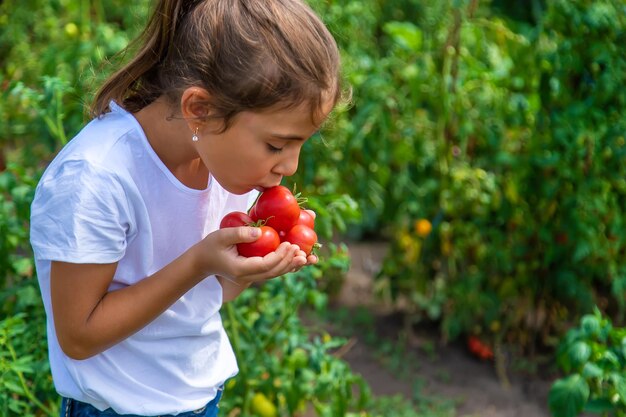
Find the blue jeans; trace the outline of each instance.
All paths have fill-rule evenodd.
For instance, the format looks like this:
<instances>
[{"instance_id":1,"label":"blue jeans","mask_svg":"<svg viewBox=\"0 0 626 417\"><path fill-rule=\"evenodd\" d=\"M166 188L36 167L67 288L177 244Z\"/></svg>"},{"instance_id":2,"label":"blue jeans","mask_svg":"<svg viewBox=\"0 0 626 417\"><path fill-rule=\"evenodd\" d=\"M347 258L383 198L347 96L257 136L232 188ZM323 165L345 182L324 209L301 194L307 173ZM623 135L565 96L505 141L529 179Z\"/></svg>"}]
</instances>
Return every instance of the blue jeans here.
<instances>
[{"instance_id":1,"label":"blue jeans","mask_svg":"<svg viewBox=\"0 0 626 417\"><path fill-rule=\"evenodd\" d=\"M63 397L61 407L60 417L112 417L116 416L133 417L146 417L148 416L128 415L122 415L118 414L110 408L101 411L89 404L72 399ZM175 417L218 417L219 403L223 390L224 389L220 388L215 398L205 406L197 410L187 412L179 414ZM161 417L173 417L170 415L162 415Z\"/></svg>"}]
</instances>

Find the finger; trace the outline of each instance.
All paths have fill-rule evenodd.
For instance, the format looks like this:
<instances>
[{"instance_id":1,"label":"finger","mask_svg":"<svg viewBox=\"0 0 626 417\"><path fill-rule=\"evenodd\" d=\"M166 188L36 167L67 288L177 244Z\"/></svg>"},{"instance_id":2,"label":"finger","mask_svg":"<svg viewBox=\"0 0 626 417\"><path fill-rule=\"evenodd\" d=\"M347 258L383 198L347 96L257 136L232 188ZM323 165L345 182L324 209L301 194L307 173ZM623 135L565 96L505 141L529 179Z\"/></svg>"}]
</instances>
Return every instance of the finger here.
<instances>
[{"instance_id":1,"label":"finger","mask_svg":"<svg viewBox=\"0 0 626 417\"><path fill-rule=\"evenodd\" d=\"M281 275L281 272L295 255L295 246L283 241L275 251L271 252L263 257L256 257L244 258L240 265L239 275L251 280L260 280Z\"/></svg>"},{"instance_id":2,"label":"finger","mask_svg":"<svg viewBox=\"0 0 626 417\"><path fill-rule=\"evenodd\" d=\"M306 259L301 256L297 256L298 246L285 242L274 252L267 255L263 258L264 264L264 270L254 274L249 278L256 280L263 280L283 275L289 272L293 269L306 264Z\"/></svg>"},{"instance_id":3,"label":"finger","mask_svg":"<svg viewBox=\"0 0 626 417\"><path fill-rule=\"evenodd\" d=\"M260 237L261 233L261 229L257 227L240 226L242 227L235 227L220 229L219 232L221 235L222 242L227 246L234 245L238 243L249 242L254 242Z\"/></svg>"},{"instance_id":4,"label":"finger","mask_svg":"<svg viewBox=\"0 0 626 417\"><path fill-rule=\"evenodd\" d=\"M316 255L309 255L307 258L307 264L312 265L317 264L319 259L318 258Z\"/></svg>"},{"instance_id":5,"label":"finger","mask_svg":"<svg viewBox=\"0 0 626 417\"><path fill-rule=\"evenodd\" d=\"M307 211L315 220L316 216L316 212L310 209L305 209L305 211Z\"/></svg>"},{"instance_id":6,"label":"finger","mask_svg":"<svg viewBox=\"0 0 626 417\"><path fill-rule=\"evenodd\" d=\"M279 260L273 269L273 272L281 275L289 271L299 264L298 258L298 254L299 250L297 245L291 244L284 242L284 246L280 247L276 254L280 256Z\"/></svg>"}]
</instances>

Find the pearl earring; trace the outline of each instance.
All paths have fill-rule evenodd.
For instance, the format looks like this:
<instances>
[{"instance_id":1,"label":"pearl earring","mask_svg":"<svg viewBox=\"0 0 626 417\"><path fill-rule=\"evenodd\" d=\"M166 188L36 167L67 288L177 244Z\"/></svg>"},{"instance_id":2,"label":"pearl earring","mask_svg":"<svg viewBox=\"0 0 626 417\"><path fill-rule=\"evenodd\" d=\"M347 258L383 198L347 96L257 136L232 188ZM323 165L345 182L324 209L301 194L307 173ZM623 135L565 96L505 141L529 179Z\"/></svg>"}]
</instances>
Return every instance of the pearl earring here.
<instances>
[{"instance_id":1,"label":"pearl earring","mask_svg":"<svg viewBox=\"0 0 626 417\"><path fill-rule=\"evenodd\" d=\"M192 140L193 142L197 142L199 140L198 133L198 127L196 127L194 132L192 136Z\"/></svg>"}]
</instances>

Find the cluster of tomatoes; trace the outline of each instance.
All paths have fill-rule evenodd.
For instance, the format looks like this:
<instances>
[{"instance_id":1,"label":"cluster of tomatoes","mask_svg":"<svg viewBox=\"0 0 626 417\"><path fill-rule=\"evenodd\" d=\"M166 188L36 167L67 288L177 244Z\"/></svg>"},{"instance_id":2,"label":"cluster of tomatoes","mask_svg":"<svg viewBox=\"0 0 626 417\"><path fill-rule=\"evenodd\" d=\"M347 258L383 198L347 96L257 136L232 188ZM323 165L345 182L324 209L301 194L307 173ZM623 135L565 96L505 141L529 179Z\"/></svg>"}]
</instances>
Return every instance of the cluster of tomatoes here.
<instances>
[{"instance_id":1,"label":"cluster of tomatoes","mask_svg":"<svg viewBox=\"0 0 626 417\"><path fill-rule=\"evenodd\" d=\"M288 188L279 185L265 190L259 197L248 213L236 211L228 214L221 220L220 228L246 226L255 226L261 228L261 235L256 241L237 244L237 249L240 255L247 257L258 256L263 256L277 249L281 242L289 242L296 245L308 255L318 246L316 233L314 229L315 218L310 212L301 208L299 199Z\"/></svg>"}]
</instances>

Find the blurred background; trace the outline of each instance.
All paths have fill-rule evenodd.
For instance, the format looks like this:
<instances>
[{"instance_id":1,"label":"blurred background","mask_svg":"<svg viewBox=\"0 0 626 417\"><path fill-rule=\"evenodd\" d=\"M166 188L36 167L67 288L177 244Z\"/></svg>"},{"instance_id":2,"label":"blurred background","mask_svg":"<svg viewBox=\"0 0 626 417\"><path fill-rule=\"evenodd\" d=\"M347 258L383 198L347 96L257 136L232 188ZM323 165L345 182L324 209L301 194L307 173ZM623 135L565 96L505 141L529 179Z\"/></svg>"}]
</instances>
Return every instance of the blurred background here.
<instances>
[{"instance_id":1,"label":"blurred background","mask_svg":"<svg viewBox=\"0 0 626 417\"><path fill-rule=\"evenodd\" d=\"M532 372L549 371L552 383L546 407L553 416L626 415L626 163L626 0L326 0L310 2L327 24L341 48L346 82L353 90L353 102L338 109L320 134L308 141L302 154L298 174L285 182L308 198L308 206L318 212L317 230L323 245L320 265L251 289L224 309L223 316L242 364L240 375L229 382L222 409L226 416L454 416L456 407L419 396L403 398L374 395L370 383L341 358L358 323L369 323L382 307L399 330L388 353L412 348L412 336L427 328L437 341L433 350L457 343L494 369L503 384L514 363ZM55 416L59 406L47 365L45 322L29 241L29 207L36 183L47 163L87 120L85 108L100 83L125 56L117 54L141 29L152 2L145 0L1 0L0 9L0 416ZM371 280L368 308L356 314L332 315L353 261L351 247L371 244L380 260L367 270ZM345 329L347 334L330 334L327 321ZM381 337L371 325L365 330L374 342Z\"/></svg>"}]
</instances>

